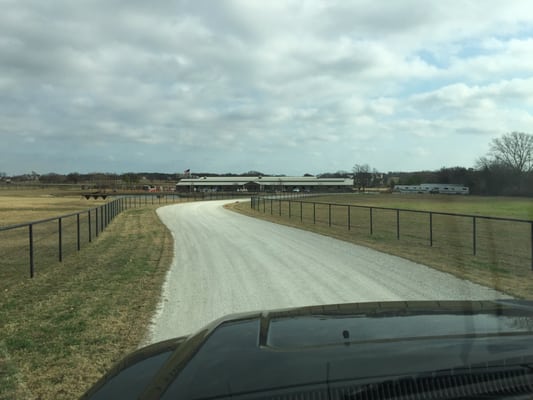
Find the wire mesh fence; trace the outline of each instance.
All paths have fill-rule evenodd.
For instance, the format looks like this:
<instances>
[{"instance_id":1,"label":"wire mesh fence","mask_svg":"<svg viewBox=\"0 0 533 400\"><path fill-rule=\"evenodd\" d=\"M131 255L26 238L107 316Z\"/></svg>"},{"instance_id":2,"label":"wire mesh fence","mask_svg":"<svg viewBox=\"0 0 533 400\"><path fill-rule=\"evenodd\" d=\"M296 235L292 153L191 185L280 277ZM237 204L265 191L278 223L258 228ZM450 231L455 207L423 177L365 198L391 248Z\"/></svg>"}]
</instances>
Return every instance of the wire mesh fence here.
<instances>
[{"instance_id":1,"label":"wire mesh fence","mask_svg":"<svg viewBox=\"0 0 533 400\"><path fill-rule=\"evenodd\" d=\"M333 229L345 229L354 235L368 235L378 240L398 240L412 245L427 246L449 252L457 256L468 255L476 256L479 261L504 265L510 263L517 266L529 266L533 271L533 220L528 220L464 214L424 211L393 208L309 201L302 199L266 196L252 196L251 201L251 208L257 211L307 224L327 226Z\"/></svg>"},{"instance_id":2,"label":"wire mesh fence","mask_svg":"<svg viewBox=\"0 0 533 400\"><path fill-rule=\"evenodd\" d=\"M188 201L211 200L235 198L242 198L244 194L231 192L209 193L198 193L194 192L181 194L153 194L124 196L113 199L102 205L78 212L41 220L0 227L0 274L4 285L9 285L9 280L16 281L27 276L33 278L37 271L44 271L48 268L52 268L55 263L60 262L66 257L70 257L83 247L97 238L118 214L128 209L142 207L150 205L162 205Z\"/></svg>"}]
</instances>

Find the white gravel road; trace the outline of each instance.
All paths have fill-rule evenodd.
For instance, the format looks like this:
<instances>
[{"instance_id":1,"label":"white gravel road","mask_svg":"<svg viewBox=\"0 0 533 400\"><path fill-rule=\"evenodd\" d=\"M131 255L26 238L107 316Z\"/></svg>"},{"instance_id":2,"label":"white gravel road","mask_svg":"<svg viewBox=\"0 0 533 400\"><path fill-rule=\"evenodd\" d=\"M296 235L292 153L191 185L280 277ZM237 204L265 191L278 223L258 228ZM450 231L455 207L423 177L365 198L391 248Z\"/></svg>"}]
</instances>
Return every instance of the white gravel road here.
<instances>
[{"instance_id":1,"label":"white gravel road","mask_svg":"<svg viewBox=\"0 0 533 400\"><path fill-rule=\"evenodd\" d=\"M153 321L150 341L154 342L194 332L213 320L230 313L268 309L332 303L395 300L491 299L509 297L499 292L397 257L320 235L247 217L227 210L222 207L228 200L179 204L158 208L158 215L172 232L175 240L175 257L164 286L159 310Z\"/></svg>"}]
</instances>

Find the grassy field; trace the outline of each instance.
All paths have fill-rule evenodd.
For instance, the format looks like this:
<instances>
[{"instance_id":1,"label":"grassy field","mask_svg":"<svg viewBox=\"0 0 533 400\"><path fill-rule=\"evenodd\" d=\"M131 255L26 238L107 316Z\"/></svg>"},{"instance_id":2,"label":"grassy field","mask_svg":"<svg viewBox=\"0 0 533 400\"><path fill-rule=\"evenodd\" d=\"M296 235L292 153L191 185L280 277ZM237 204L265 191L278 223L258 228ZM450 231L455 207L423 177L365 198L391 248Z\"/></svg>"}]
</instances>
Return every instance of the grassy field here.
<instances>
[{"instance_id":1,"label":"grassy field","mask_svg":"<svg viewBox=\"0 0 533 400\"><path fill-rule=\"evenodd\" d=\"M510 218L533 220L533 199L510 197L453 196L445 195L403 194L342 194L330 196L308 197L303 200L347 204L396 208L429 211L470 214Z\"/></svg>"},{"instance_id":2,"label":"grassy field","mask_svg":"<svg viewBox=\"0 0 533 400\"><path fill-rule=\"evenodd\" d=\"M531 224L477 219L475 241L476 255L473 254L474 240L472 219L440 215L432 215L432 246L430 246L429 215L403 211L399 215L399 231L397 223L397 212L389 210L373 209L371 226L369 209L354 206L366 206L467 214L523 219L533 219L533 203L532 199L512 198L489 198L470 196L408 195L381 194L365 195L352 194L302 198L304 202L269 200L260 203L258 211L251 210L248 202L230 206L235 210L252 216L317 232L400 256L505 292L522 298L531 298L533 293L533 273L531 269ZM327 206L328 202L345 205Z\"/></svg>"},{"instance_id":3,"label":"grassy field","mask_svg":"<svg viewBox=\"0 0 533 400\"><path fill-rule=\"evenodd\" d=\"M34 190L0 191L0 226L5 226L25 222L33 221L75 212L100 205L106 202L103 200L87 200L79 195L68 195L68 192L60 194L40 189L34 189Z\"/></svg>"},{"instance_id":4,"label":"grassy field","mask_svg":"<svg viewBox=\"0 0 533 400\"><path fill-rule=\"evenodd\" d=\"M57 262L57 223L36 227L36 279L27 278L27 232L16 230L0 238L0 277L0 399L68 399L77 397L118 359L141 343L160 294L160 288L171 261L173 247L171 235L156 217L157 204L127 211L119 215L105 231L77 253L72 237L73 221L64 221L64 248L67 253L63 263ZM533 277L528 256L523 254L529 232L517 230L514 225L478 225L479 252L475 257L470 253L470 225L454 220L434 218L434 247L428 247L426 220L419 215L401 214L401 239L396 239L395 213L375 211L373 218L374 235L369 235L367 210L352 208L349 230L346 207L332 207L330 228L328 206L316 205L314 211L309 204L292 203L290 207L285 201L278 210L277 203L265 203L265 213L251 210L249 203L241 202L229 206L246 214L314 231L402 256L518 296L531 298L533 291ZM433 197L381 195L353 195L347 196L319 197L316 201L391 207L486 214L531 219L532 200L516 199L481 199L473 197ZM21 192L0 194L0 217L3 225L50 217L94 207L101 202L39 191Z\"/></svg>"},{"instance_id":5,"label":"grassy field","mask_svg":"<svg viewBox=\"0 0 533 400\"><path fill-rule=\"evenodd\" d=\"M70 399L78 397L116 361L142 343L159 298L161 286L172 259L173 245L172 237L155 213L156 205L127 210L115 218L105 231L78 252L71 252L60 264L55 256L45 263L37 262L37 273L34 279L27 278L27 258L23 256L13 265L6 263L9 254L16 253L17 248L3 246L0 277L0 399ZM50 196L46 193L25 192L20 194L0 192L2 226L7 219L11 223L44 218L82 210L98 203L79 198ZM40 260L56 237L41 235L35 259ZM1 243L15 244L17 238L4 239Z\"/></svg>"}]
</instances>

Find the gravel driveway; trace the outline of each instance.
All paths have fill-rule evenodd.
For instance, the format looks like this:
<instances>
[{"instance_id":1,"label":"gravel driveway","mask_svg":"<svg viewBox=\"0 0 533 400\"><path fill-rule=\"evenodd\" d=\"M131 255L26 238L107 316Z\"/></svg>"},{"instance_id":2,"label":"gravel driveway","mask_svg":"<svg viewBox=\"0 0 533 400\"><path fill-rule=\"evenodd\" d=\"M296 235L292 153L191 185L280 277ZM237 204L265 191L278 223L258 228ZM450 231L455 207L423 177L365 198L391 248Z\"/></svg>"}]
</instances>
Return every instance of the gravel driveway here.
<instances>
[{"instance_id":1,"label":"gravel driveway","mask_svg":"<svg viewBox=\"0 0 533 400\"><path fill-rule=\"evenodd\" d=\"M397 300L448 300L509 298L502 293L452 276L395 256L309 232L248 217L226 210L222 206L230 200L179 204L158 208L158 215L172 232L175 240L175 257L164 286L161 303L151 330L151 342L191 333L215 319L230 313L267 309L331 303Z\"/></svg>"}]
</instances>

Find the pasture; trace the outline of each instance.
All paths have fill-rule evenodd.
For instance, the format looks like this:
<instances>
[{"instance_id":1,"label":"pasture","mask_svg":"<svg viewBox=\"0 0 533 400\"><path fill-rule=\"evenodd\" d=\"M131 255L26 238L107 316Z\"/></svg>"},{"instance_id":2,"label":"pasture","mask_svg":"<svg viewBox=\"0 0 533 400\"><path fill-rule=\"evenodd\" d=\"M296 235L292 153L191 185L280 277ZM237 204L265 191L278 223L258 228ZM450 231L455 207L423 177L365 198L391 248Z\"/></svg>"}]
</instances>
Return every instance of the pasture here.
<instances>
[{"instance_id":1,"label":"pasture","mask_svg":"<svg viewBox=\"0 0 533 400\"><path fill-rule=\"evenodd\" d=\"M533 291L532 251L531 224L482 219L466 217L421 213L380 209L378 207L449 213L456 213L528 220L533 219L533 203L532 199L462 196L394 194L343 194L337 195L310 197L288 201L270 200L260 201L256 210L251 210L249 204L239 204L231 207L248 215L313 231L403 257L481 284L498 289L514 296L530 298ZM371 213L368 207L374 207Z\"/></svg>"},{"instance_id":2,"label":"pasture","mask_svg":"<svg viewBox=\"0 0 533 400\"><path fill-rule=\"evenodd\" d=\"M142 343L160 295L160 289L173 255L173 238L154 212L158 206L149 205L124 211L105 230L77 252L70 236L72 223L66 220L64 237L65 257L61 264L57 258L57 222L35 225L36 230L36 275L34 279L28 278L27 229L0 232L0 340L0 399L68 399L77 398L116 361ZM34 190L12 193L0 192L2 226L32 220L41 219L84 210L102 203L66 193L53 194Z\"/></svg>"},{"instance_id":3,"label":"pasture","mask_svg":"<svg viewBox=\"0 0 533 400\"><path fill-rule=\"evenodd\" d=\"M25 398L31 399L50 398L64 399L77 397L115 361L141 343L147 326L154 311L164 277L172 259L173 245L172 237L155 213L156 205L147 205L121 213L106 230L78 252L68 234L64 235L64 245L67 256L61 264L57 259L57 223L43 224L41 238L36 244L37 263L36 279L29 279L27 275L27 232L23 230L11 237L3 236L0 241L0 321L0 399ZM401 238L396 238L396 213L374 210L372 236L368 230L368 209L352 208L348 227L346 206L331 207L317 203L313 209L310 203L283 202L278 210L278 202L263 202L261 211L251 211L249 202L239 202L228 206L245 214L317 232L407 258L517 296L530 298L533 291L533 274L529 266L528 245L529 232L508 224L492 221L486 224L478 222L478 255L472 256L470 225L455 218L434 217L435 230L434 247L427 246L427 222L421 214L401 214ZM303 198L308 202L330 202L356 205L428 210L532 219L533 203L530 199L520 199L397 195L340 195L331 197ZM84 210L103 203L67 193L51 193L39 191L0 192L0 226L36 220ZM73 222L66 220L64 228L73 232Z\"/></svg>"},{"instance_id":4,"label":"pasture","mask_svg":"<svg viewBox=\"0 0 533 400\"><path fill-rule=\"evenodd\" d=\"M4 226L33 221L84 210L88 208L106 203L104 200L87 200L79 194L72 194L68 191L57 191L51 192L45 189L17 190L5 190L0 191L0 226Z\"/></svg>"}]
</instances>

